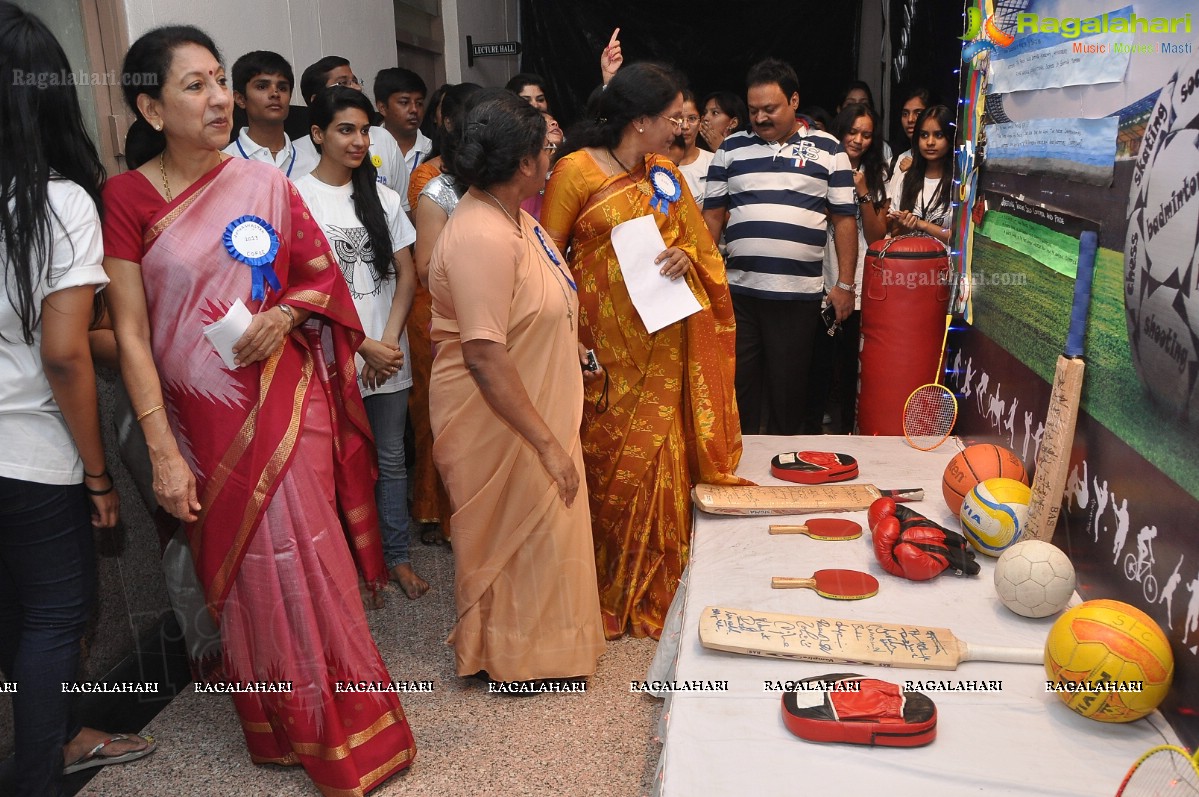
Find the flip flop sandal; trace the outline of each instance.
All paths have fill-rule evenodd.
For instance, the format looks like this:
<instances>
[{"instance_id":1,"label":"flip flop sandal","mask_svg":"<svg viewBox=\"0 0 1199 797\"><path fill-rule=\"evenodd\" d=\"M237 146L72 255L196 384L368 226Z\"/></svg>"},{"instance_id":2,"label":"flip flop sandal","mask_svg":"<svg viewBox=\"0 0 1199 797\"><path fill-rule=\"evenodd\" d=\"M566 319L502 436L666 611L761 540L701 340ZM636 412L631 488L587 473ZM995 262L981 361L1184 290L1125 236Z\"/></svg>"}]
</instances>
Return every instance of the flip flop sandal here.
<instances>
[{"instance_id":1,"label":"flip flop sandal","mask_svg":"<svg viewBox=\"0 0 1199 797\"><path fill-rule=\"evenodd\" d=\"M64 767L63 774L68 775L84 769L112 764L118 764L136 760L148 755L156 750L156 743L152 736L139 734L135 736L148 743L145 748L128 752L120 755L110 756L98 755L102 750L114 742L128 740L135 738L125 734L114 734L91 750L73 763Z\"/></svg>"}]
</instances>

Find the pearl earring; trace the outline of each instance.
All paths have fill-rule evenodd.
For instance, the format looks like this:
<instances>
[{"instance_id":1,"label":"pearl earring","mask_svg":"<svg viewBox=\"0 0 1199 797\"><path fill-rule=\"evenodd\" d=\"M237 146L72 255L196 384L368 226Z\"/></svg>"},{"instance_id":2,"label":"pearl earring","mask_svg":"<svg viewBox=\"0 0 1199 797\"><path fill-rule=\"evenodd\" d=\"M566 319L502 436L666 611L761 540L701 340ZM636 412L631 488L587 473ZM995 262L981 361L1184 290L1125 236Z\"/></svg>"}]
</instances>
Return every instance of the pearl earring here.
<instances>
[{"instance_id":1,"label":"pearl earring","mask_svg":"<svg viewBox=\"0 0 1199 797\"><path fill-rule=\"evenodd\" d=\"M156 132L161 132L162 128L162 124L155 124L153 127Z\"/></svg>"},{"instance_id":2,"label":"pearl earring","mask_svg":"<svg viewBox=\"0 0 1199 797\"><path fill-rule=\"evenodd\" d=\"M638 130L639 133L643 133L644 131L645 130L641 127L639 127Z\"/></svg>"}]
</instances>

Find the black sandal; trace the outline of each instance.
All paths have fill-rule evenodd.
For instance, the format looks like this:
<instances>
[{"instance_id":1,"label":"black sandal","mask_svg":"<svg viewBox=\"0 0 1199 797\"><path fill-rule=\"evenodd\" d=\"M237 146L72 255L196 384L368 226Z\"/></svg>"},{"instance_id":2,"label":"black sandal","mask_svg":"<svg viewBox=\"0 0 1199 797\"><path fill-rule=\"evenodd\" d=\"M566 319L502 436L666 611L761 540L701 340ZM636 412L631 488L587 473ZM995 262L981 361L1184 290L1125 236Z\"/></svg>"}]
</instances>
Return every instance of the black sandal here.
<instances>
[{"instance_id":1,"label":"black sandal","mask_svg":"<svg viewBox=\"0 0 1199 797\"><path fill-rule=\"evenodd\" d=\"M423 545L442 545L444 539L441 533L439 523L435 522L426 522L421 525L420 540Z\"/></svg>"}]
</instances>

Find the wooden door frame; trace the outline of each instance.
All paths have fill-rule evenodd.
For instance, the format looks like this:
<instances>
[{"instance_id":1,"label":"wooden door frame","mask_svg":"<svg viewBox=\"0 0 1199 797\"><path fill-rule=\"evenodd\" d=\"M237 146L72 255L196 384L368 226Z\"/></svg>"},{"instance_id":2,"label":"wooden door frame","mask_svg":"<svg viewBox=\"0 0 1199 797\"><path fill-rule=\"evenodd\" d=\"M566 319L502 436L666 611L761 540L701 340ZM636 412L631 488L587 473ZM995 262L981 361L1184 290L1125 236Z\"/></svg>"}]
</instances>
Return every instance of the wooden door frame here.
<instances>
[{"instance_id":1,"label":"wooden door frame","mask_svg":"<svg viewBox=\"0 0 1199 797\"><path fill-rule=\"evenodd\" d=\"M79 0L79 5L88 60L88 71L100 77L79 89L92 91L94 99L100 140L96 142L103 163L110 176L126 169L124 154L125 136L135 117L126 106L121 87L121 69L129 44L128 26L123 0Z\"/></svg>"}]
</instances>

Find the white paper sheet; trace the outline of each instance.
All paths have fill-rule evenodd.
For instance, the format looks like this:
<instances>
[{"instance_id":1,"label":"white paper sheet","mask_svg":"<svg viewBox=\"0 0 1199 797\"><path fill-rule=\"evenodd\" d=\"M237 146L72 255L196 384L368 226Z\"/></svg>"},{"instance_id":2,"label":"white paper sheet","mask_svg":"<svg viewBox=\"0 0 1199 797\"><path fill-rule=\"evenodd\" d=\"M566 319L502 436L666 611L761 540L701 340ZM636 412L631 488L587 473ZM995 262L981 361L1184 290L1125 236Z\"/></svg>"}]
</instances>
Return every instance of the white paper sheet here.
<instances>
[{"instance_id":1,"label":"white paper sheet","mask_svg":"<svg viewBox=\"0 0 1199 797\"><path fill-rule=\"evenodd\" d=\"M661 266L653 261L666 247L652 215L638 217L613 227L611 235L612 242L624 280L634 306L649 332L653 333L700 310L700 305L683 278L672 280L659 274Z\"/></svg>"},{"instance_id":2,"label":"white paper sheet","mask_svg":"<svg viewBox=\"0 0 1199 797\"><path fill-rule=\"evenodd\" d=\"M233 346L242 336L251 323L253 317L240 298L234 303L224 317L217 321L204 327L203 332L205 337L221 357L227 368L232 370L238 368L233 351Z\"/></svg>"}]
</instances>

